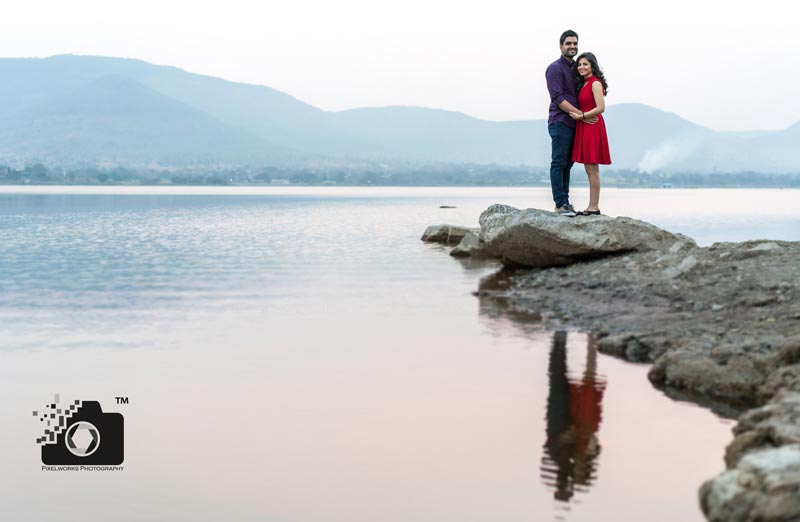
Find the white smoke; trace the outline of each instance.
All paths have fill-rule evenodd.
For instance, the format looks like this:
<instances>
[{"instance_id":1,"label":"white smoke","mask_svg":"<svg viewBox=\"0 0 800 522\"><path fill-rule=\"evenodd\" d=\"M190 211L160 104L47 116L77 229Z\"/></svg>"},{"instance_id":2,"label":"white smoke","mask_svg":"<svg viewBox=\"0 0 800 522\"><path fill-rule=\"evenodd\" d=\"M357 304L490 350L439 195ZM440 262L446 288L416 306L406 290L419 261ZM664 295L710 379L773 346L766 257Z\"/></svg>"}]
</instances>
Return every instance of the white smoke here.
<instances>
[{"instance_id":1,"label":"white smoke","mask_svg":"<svg viewBox=\"0 0 800 522\"><path fill-rule=\"evenodd\" d=\"M697 137L682 137L664 142L655 148L647 150L638 164L638 169L644 172L650 172L669 169L677 164L690 158L695 155L700 144Z\"/></svg>"}]
</instances>

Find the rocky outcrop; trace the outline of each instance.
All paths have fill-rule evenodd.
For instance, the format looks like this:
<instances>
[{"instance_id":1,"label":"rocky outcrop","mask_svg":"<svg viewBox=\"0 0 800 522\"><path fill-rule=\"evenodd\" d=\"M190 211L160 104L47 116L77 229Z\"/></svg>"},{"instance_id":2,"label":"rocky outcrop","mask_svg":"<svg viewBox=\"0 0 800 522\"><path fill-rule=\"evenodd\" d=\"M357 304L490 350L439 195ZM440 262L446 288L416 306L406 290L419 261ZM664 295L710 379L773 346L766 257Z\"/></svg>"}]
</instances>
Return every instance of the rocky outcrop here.
<instances>
[{"instance_id":1,"label":"rocky outcrop","mask_svg":"<svg viewBox=\"0 0 800 522\"><path fill-rule=\"evenodd\" d=\"M741 417L734 431L736 437L726 450L726 463L729 469L703 485L700 491L701 508L711 522L736 522L795 521L800 520L800 392L782 392L765 406L751 411Z\"/></svg>"},{"instance_id":2,"label":"rocky outcrop","mask_svg":"<svg viewBox=\"0 0 800 522\"><path fill-rule=\"evenodd\" d=\"M582 216L571 219L544 210L532 209L521 210L504 205L493 205L480 215L480 238L489 250L496 253L507 267L543 267L564 266L580 261L629 252L659 250L667 251L676 245L680 248L696 246L694 241L685 236L674 234L642 221L624 217L613 218L606 216Z\"/></svg>"},{"instance_id":3,"label":"rocky outcrop","mask_svg":"<svg viewBox=\"0 0 800 522\"><path fill-rule=\"evenodd\" d=\"M728 470L702 487L702 507L710 521L800 521L800 285L800 242L756 241L717 244L699 249L691 239L627 218L590 217L566 218L542 211L494 205L481 215L479 239L469 238L473 248L500 256L507 266L528 266L534 269L498 272L496 278L484 278L478 292L483 308L491 308L485 301L492 300L521 317L536 317L549 329L576 328L596 334L599 350L628 360L654 363L648 377L670 396L691 399L731 416L750 409L740 420L726 456Z\"/></svg>"}]
</instances>

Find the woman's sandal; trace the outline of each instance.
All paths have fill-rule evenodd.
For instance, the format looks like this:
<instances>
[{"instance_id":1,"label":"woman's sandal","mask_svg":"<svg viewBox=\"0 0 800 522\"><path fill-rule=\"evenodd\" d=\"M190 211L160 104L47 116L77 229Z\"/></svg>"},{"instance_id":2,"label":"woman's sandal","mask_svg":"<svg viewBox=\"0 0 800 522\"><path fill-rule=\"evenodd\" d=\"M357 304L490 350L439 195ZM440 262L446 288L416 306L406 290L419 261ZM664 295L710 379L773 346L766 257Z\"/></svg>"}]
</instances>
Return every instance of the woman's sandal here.
<instances>
[{"instance_id":1,"label":"woman's sandal","mask_svg":"<svg viewBox=\"0 0 800 522\"><path fill-rule=\"evenodd\" d=\"M601 214L600 210L592 211L589 210L579 211L578 215L584 216L601 215Z\"/></svg>"}]
</instances>

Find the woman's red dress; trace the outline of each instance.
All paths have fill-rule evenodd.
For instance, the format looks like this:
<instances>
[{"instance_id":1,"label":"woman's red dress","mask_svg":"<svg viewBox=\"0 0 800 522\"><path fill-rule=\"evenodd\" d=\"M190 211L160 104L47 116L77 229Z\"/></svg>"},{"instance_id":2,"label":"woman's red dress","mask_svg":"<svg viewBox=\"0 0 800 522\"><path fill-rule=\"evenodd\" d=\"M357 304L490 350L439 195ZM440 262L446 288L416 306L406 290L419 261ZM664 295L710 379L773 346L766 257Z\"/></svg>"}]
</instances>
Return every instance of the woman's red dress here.
<instances>
[{"instance_id":1,"label":"woman's red dress","mask_svg":"<svg viewBox=\"0 0 800 522\"><path fill-rule=\"evenodd\" d=\"M604 120L601 113L596 124L589 124L582 121L577 122L571 161L584 164L600 164L607 165L611 163L608 141ZM592 83L600 81L596 76L590 76L578 94L579 111L587 112L597 107L592 90Z\"/></svg>"}]
</instances>

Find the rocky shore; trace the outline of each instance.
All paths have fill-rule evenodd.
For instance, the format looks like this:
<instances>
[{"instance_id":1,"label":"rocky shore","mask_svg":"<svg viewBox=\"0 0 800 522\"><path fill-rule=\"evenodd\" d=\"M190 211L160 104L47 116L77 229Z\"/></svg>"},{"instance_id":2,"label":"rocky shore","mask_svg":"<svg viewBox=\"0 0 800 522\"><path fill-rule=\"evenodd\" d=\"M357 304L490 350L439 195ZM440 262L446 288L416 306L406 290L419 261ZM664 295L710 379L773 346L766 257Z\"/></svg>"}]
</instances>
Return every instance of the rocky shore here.
<instances>
[{"instance_id":1,"label":"rocky shore","mask_svg":"<svg viewBox=\"0 0 800 522\"><path fill-rule=\"evenodd\" d=\"M710 521L777 521L800 520L800 242L760 241L715 244L701 249L689 238L631 218L599 216L566 218L545 211L493 205L480 216L480 230L441 225L427 229L423 240L454 244L453 256L494 257L516 271L503 271L483 281L476 293L484 299L503 299L511 309L540 316L549 329L576 328L595 334L600 351L633 361L652 363L648 378L667 393L711 406L728 415L743 411L726 454L727 470L700 487L700 504Z\"/></svg>"}]
</instances>

